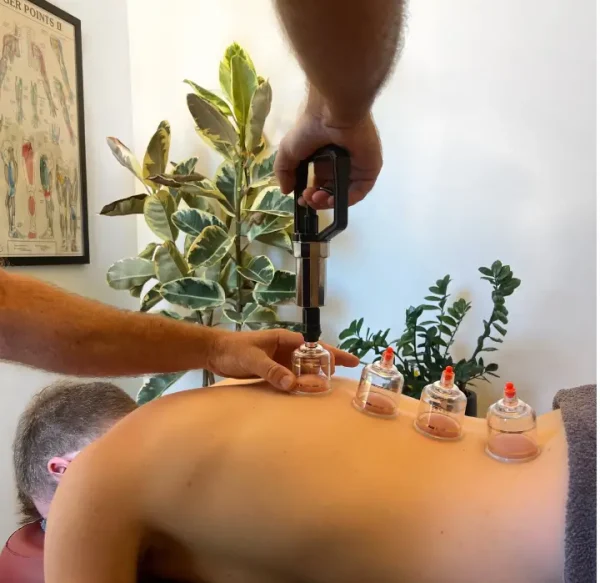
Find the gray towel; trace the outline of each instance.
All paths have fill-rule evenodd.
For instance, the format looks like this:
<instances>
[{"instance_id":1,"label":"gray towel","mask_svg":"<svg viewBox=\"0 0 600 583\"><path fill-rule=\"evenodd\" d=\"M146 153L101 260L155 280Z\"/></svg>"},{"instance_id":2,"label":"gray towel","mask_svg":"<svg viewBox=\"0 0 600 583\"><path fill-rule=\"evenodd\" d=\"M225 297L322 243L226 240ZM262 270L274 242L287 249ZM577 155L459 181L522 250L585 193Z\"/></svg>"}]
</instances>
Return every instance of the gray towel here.
<instances>
[{"instance_id":1,"label":"gray towel","mask_svg":"<svg viewBox=\"0 0 600 583\"><path fill-rule=\"evenodd\" d=\"M565 570L564 579L565 583L596 583L596 577L596 400L596 385L588 385L582 387L559 391L554 398L553 409L560 408L565 427L568 449L569 478L565 536Z\"/></svg>"}]
</instances>

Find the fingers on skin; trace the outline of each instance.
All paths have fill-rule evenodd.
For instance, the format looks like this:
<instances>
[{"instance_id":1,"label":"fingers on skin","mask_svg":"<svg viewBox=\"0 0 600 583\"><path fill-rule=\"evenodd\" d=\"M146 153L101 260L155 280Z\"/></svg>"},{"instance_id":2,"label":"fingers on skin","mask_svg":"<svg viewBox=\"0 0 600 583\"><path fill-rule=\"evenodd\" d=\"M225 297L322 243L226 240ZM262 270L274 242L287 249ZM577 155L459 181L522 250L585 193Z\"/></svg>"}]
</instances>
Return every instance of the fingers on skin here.
<instances>
[{"instance_id":1,"label":"fingers on skin","mask_svg":"<svg viewBox=\"0 0 600 583\"><path fill-rule=\"evenodd\" d=\"M360 360L355 356L349 353L328 345L324 345L326 349L330 352L332 358L332 362L335 362L337 365L342 366L349 368L354 368L360 364Z\"/></svg>"},{"instance_id":2,"label":"fingers on skin","mask_svg":"<svg viewBox=\"0 0 600 583\"><path fill-rule=\"evenodd\" d=\"M290 370L269 358L265 352L261 350L252 351L247 352L247 359L245 368L252 374L261 377L274 387L283 391L288 391L292 389L297 380Z\"/></svg>"}]
</instances>

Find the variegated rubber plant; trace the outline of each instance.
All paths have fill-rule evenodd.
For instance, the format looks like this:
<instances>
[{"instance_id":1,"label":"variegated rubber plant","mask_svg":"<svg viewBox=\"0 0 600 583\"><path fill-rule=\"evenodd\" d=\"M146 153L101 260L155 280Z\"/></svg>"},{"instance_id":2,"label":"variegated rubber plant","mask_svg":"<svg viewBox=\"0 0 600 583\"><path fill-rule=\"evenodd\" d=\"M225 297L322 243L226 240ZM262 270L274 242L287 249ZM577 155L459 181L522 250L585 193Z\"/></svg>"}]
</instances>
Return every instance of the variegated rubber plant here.
<instances>
[{"instance_id":1,"label":"variegated rubber plant","mask_svg":"<svg viewBox=\"0 0 600 583\"><path fill-rule=\"evenodd\" d=\"M163 121L151 139L141 165L129 149L116 138L108 138L108 143L117 160L135 175L145 192L107 204L100 213L107 216L143 215L148 226L160 241L150 244L135 257L119 260L109 268L107 278L110 286L140 298L140 311L151 311L164 299L177 310L160 310L165 317L182 318L207 327L230 323L236 330L280 327L297 328L297 324L278 320L277 306L293 299L295 292L295 273L276 269L268 256L254 254L256 242L290 251L294 200L279 191L273 172L275 152L269 149L262 129L271 106L272 93L269 81L259 76L248 53L236 43L228 47L218 70L223 97L219 96L190 81L186 81L192 91L187 97L187 104L199 136L224 158L212 181L196 171L197 157L177 163L169 162L171 134L169 122ZM146 402L160 395L184 373L155 376L143 386L138 396L138 402ZM204 386L215 382L211 372L204 372Z\"/></svg>"}]
</instances>

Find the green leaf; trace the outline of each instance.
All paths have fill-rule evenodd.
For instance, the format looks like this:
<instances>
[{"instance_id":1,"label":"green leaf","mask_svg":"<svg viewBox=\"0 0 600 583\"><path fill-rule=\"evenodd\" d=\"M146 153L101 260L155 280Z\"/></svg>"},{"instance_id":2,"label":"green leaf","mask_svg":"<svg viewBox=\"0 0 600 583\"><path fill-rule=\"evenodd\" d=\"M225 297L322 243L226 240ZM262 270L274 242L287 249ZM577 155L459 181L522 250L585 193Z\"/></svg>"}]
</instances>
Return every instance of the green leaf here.
<instances>
[{"instance_id":1,"label":"green leaf","mask_svg":"<svg viewBox=\"0 0 600 583\"><path fill-rule=\"evenodd\" d=\"M293 300L296 292L295 287L295 274L288 271L276 270L273 279L269 285L257 284L254 290L253 295L257 303L268 305L281 304Z\"/></svg>"},{"instance_id":2,"label":"green leaf","mask_svg":"<svg viewBox=\"0 0 600 583\"><path fill-rule=\"evenodd\" d=\"M182 197L188 205L193 208L199 208L194 199L196 197L204 197L218 201L225 212L233 217L234 212L234 208L229 202L226 196L217 188L215 184L206 179L198 183L188 183L181 187Z\"/></svg>"},{"instance_id":3,"label":"green leaf","mask_svg":"<svg viewBox=\"0 0 600 583\"><path fill-rule=\"evenodd\" d=\"M276 151L269 154L265 152L255 158L251 166L251 182L253 186L257 185L274 176L274 163L277 153Z\"/></svg>"},{"instance_id":4,"label":"green leaf","mask_svg":"<svg viewBox=\"0 0 600 583\"><path fill-rule=\"evenodd\" d=\"M438 294L436 295L441 296L443 295L443 291L438 287L437 286L433 286L428 288L430 292L434 293L432 294ZM438 299L437 297L436 299Z\"/></svg>"},{"instance_id":5,"label":"green leaf","mask_svg":"<svg viewBox=\"0 0 600 583\"><path fill-rule=\"evenodd\" d=\"M265 121L270 111L272 99L272 90L268 80L257 87L252 96L250 108L245 135L245 141L246 149L250 152L254 152L260 145L262 137Z\"/></svg>"},{"instance_id":6,"label":"green leaf","mask_svg":"<svg viewBox=\"0 0 600 583\"><path fill-rule=\"evenodd\" d=\"M255 72L255 68L249 55L241 46L236 43L232 43L226 50L224 57L220 64L219 71L219 78L222 90L232 103L233 102L232 81L232 58L237 55L243 58L251 69Z\"/></svg>"},{"instance_id":7,"label":"green leaf","mask_svg":"<svg viewBox=\"0 0 600 583\"><path fill-rule=\"evenodd\" d=\"M248 119L252 97L258 85L257 80L256 73L244 58L238 55L234 55L231 60L231 83L232 99L235 117L242 134L242 140L244 140L245 128Z\"/></svg>"},{"instance_id":8,"label":"green leaf","mask_svg":"<svg viewBox=\"0 0 600 583\"><path fill-rule=\"evenodd\" d=\"M268 285L272 282L275 271L273 264L267 256L262 255L254 257L246 266L236 268L244 278L257 283Z\"/></svg>"},{"instance_id":9,"label":"green leaf","mask_svg":"<svg viewBox=\"0 0 600 583\"><path fill-rule=\"evenodd\" d=\"M496 318L505 325L509 324L508 323L508 320L506 316L505 315L501 313L497 313Z\"/></svg>"},{"instance_id":10,"label":"green leaf","mask_svg":"<svg viewBox=\"0 0 600 583\"><path fill-rule=\"evenodd\" d=\"M439 297L435 296L426 296L424 299L427 301L437 302L441 299Z\"/></svg>"},{"instance_id":11,"label":"green leaf","mask_svg":"<svg viewBox=\"0 0 600 583\"><path fill-rule=\"evenodd\" d=\"M353 338L351 338L346 340L340 344L339 349L345 351L352 352L353 349L357 342L357 339Z\"/></svg>"},{"instance_id":12,"label":"green leaf","mask_svg":"<svg viewBox=\"0 0 600 583\"><path fill-rule=\"evenodd\" d=\"M504 265L499 272L498 277L499 280L504 280L509 277L511 276L511 271L510 266Z\"/></svg>"},{"instance_id":13,"label":"green leaf","mask_svg":"<svg viewBox=\"0 0 600 583\"><path fill-rule=\"evenodd\" d=\"M171 129L168 121L162 121L150 141L143 161L143 176L146 180L151 176L160 175L164 173L167 166L171 140Z\"/></svg>"},{"instance_id":14,"label":"green leaf","mask_svg":"<svg viewBox=\"0 0 600 583\"><path fill-rule=\"evenodd\" d=\"M494 342L499 343L503 343L503 341L502 339L490 336L489 339Z\"/></svg>"},{"instance_id":15,"label":"green leaf","mask_svg":"<svg viewBox=\"0 0 600 583\"><path fill-rule=\"evenodd\" d=\"M104 206L100 212L101 215L108 216L123 216L135 214L143 214L144 208L144 202L148 195L144 194L139 194L115 201Z\"/></svg>"},{"instance_id":16,"label":"green leaf","mask_svg":"<svg viewBox=\"0 0 600 583\"><path fill-rule=\"evenodd\" d=\"M250 242L262 236L284 230L293 224L293 218L289 217L282 217L275 215L267 215L265 219L259 224L253 224L247 231L246 235Z\"/></svg>"},{"instance_id":17,"label":"green leaf","mask_svg":"<svg viewBox=\"0 0 600 583\"><path fill-rule=\"evenodd\" d=\"M218 283L208 280L191 277L187 277L178 280L172 281L163 285L160 289L160 293L164 299L173 304L178 305L193 310L213 309L222 306L225 302L225 294L223 289Z\"/></svg>"},{"instance_id":18,"label":"green leaf","mask_svg":"<svg viewBox=\"0 0 600 583\"><path fill-rule=\"evenodd\" d=\"M242 315L243 321L244 324L257 323L272 323L277 321L277 313L272 308L253 303L249 303L244 307Z\"/></svg>"},{"instance_id":19,"label":"green leaf","mask_svg":"<svg viewBox=\"0 0 600 583\"><path fill-rule=\"evenodd\" d=\"M183 81L188 84L197 95L214 106L224 115L228 117L233 117L233 113L227 103L217 95L187 79Z\"/></svg>"},{"instance_id":20,"label":"green leaf","mask_svg":"<svg viewBox=\"0 0 600 583\"><path fill-rule=\"evenodd\" d=\"M199 136L221 154L228 158L232 158L234 154L237 141L237 132L225 116L214 106L194 94L189 94L187 97L188 108L196 124Z\"/></svg>"},{"instance_id":21,"label":"green leaf","mask_svg":"<svg viewBox=\"0 0 600 583\"><path fill-rule=\"evenodd\" d=\"M492 264L491 269L492 273L494 277L498 277L502 268L502 263L498 260L497 260Z\"/></svg>"},{"instance_id":22,"label":"green leaf","mask_svg":"<svg viewBox=\"0 0 600 583\"><path fill-rule=\"evenodd\" d=\"M284 329L289 330L295 332L303 332L303 326L300 322L280 321L275 322L263 323L247 323L246 326L252 330L279 329Z\"/></svg>"},{"instance_id":23,"label":"green leaf","mask_svg":"<svg viewBox=\"0 0 600 583\"><path fill-rule=\"evenodd\" d=\"M230 257L221 271L219 279L219 283L224 289L227 295L231 294L237 287L237 278L236 265L234 259Z\"/></svg>"},{"instance_id":24,"label":"green leaf","mask_svg":"<svg viewBox=\"0 0 600 583\"><path fill-rule=\"evenodd\" d=\"M484 352L491 352L499 350L495 347L487 347L480 349Z\"/></svg>"},{"instance_id":25,"label":"green leaf","mask_svg":"<svg viewBox=\"0 0 600 583\"><path fill-rule=\"evenodd\" d=\"M198 162L198 157L192 157L179 163L175 167L173 171L173 176L187 176L193 174L195 167Z\"/></svg>"},{"instance_id":26,"label":"green leaf","mask_svg":"<svg viewBox=\"0 0 600 583\"><path fill-rule=\"evenodd\" d=\"M451 326L456 326L457 324L456 320L450 316L444 315L440 317L440 319L441 321Z\"/></svg>"},{"instance_id":27,"label":"green leaf","mask_svg":"<svg viewBox=\"0 0 600 583\"><path fill-rule=\"evenodd\" d=\"M135 286L128 290L131 296L135 298L140 298L142 290L143 290L143 285L138 285L140 286Z\"/></svg>"},{"instance_id":28,"label":"green leaf","mask_svg":"<svg viewBox=\"0 0 600 583\"><path fill-rule=\"evenodd\" d=\"M206 179L206 177L198 173L191 173L187 174L172 174L168 175L164 174L159 174L149 177L152 182L174 189L178 189L191 183L200 183Z\"/></svg>"},{"instance_id":29,"label":"green leaf","mask_svg":"<svg viewBox=\"0 0 600 583\"><path fill-rule=\"evenodd\" d=\"M479 270L479 272L486 276L491 277L493 277L493 273L492 270L486 267L480 267Z\"/></svg>"},{"instance_id":30,"label":"green leaf","mask_svg":"<svg viewBox=\"0 0 600 583\"><path fill-rule=\"evenodd\" d=\"M207 267L212 265L223 259L230 249L234 242L234 237L229 236L225 230L218 226L213 225L205 228L196 239L190 248L188 255L188 262L195 267Z\"/></svg>"},{"instance_id":31,"label":"green leaf","mask_svg":"<svg viewBox=\"0 0 600 583\"><path fill-rule=\"evenodd\" d=\"M236 171L234 165L231 163L226 161L218 167L215 179L215 184L217 188L225 197L231 209L235 209L236 205Z\"/></svg>"},{"instance_id":32,"label":"green leaf","mask_svg":"<svg viewBox=\"0 0 600 583\"><path fill-rule=\"evenodd\" d=\"M494 322L492 325L502 336L505 336L507 334L507 330L505 328L498 324Z\"/></svg>"},{"instance_id":33,"label":"green leaf","mask_svg":"<svg viewBox=\"0 0 600 583\"><path fill-rule=\"evenodd\" d=\"M154 376L143 384L138 393L136 399L137 404L141 406L161 396L172 385L186 374L185 372L179 372Z\"/></svg>"},{"instance_id":34,"label":"green leaf","mask_svg":"<svg viewBox=\"0 0 600 583\"><path fill-rule=\"evenodd\" d=\"M492 372L497 371L499 367L498 364L494 363L489 363L485 368L486 372Z\"/></svg>"},{"instance_id":35,"label":"green leaf","mask_svg":"<svg viewBox=\"0 0 600 583\"><path fill-rule=\"evenodd\" d=\"M293 217L295 204L293 195L283 195L278 187L266 187L260 191L253 204L250 211L260 212L281 217Z\"/></svg>"},{"instance_id":36,"label":"green leaf","mask_svg":"<svg viewBox=\"0 0 600 583\"><path fill-rule=\"evenodd\" d=\"M197 238L207 226L217 226L226 231L226 226L217 216L205 211L187 208L179 210L173 214L172 220L179 230Z\"/></svg>"},{"instance_id":37,"label":"green leaf","mask_svg":"<svg viewBox=\"0 0 600 583\"><path fill-rule=\"evenodd\" d=\"M161 301L162 297L159 292L157 287L153 287L146 293L142 299L141 304L140 311L145 312L149 311L151 309Z\"/></svg>"},{"instance_id":38,"label":"green leaf","mask_svg":"<svg viewBox=\"0 0 600 583\"><path fill-rule=\"evenodd\" d=\"M452 334L452 331L446 326L442 324L441 323L438 327L439 330L443 333L449 336L453 335Z\"/></svg>"},{"instance_id":39,"label":"green leaf","mask_svg":"<svg viewBox=\"0 0 600 583\"><path fill-rule=\"evenodd\" d=\"M144 183L142 170L138 161L129 149L119 140L113 137L107 138L107 142L113 154L119 163L130 171L137 178Z\"/></svg>"},{"instance_id":40,"label":"green leaf","mask_svg":"<svg viewBox=\"0 0 600 583\"><path fill-rule=\"evenodd\" d=\"M159 245L156 243L152 242L147 245L138 255L140 258L152 260L154 256L154 253L156 249Z\"/></svg>"},{"instance_id":41,"label":"green leaf","mask_svg":"<svg viewBox=\"0 0 600 583\"><path fill-rule=\"evenodd\" d=\"M163 284L187 275L188 269L187 265L176 246L174 242L168 241L158 248L155 253L154 258L155 271L157 279Z\"/></svg>"},{"instance_id":42,"label":"green leaf","mask_svg":"<svg viewBox=\"0 0 600 583\"><path fill-rule=\"evenodd\" d=\"M436 306L430 305L421 305L423 306L419 306L425 311L428 311L440 309Z\"/></svg>"},{"instance_id":43,"label":"green leaf","mask_svg":"<svg viewBox=\"0 0 600 583\"><path fill-rule=\"evenodd\" d=\"M184 318L179 314L171 310L161 310L157 312L155 314L172 319L179 320L183 320Z\"/></svg>"},{"instance_id":44,"label":"green leaf","mask_svg":"<svg viewBox=\"0 0 600 583\"><path fill-rule=\"evenodd\" d=\"M123 259L110 266L107 275L107 282L111 288L119 290L127 290L142 285L154 276L154 266L152 262L146 259L137 257Z\"/></svg>"},{"instance_id":45,"label":"green leaf","mask_svg":"<svg viewBox=\"0 0 600 583\"><path fill-rule=\"evenodd\" d=\"M289 252L293 251L292 250L292 243L290 235L284 230L274 232L263 235L257 235L255 238L256 241L272 246L283 249Z\"/></svg>"},{"instance_id":46,"label":"green leaf","mask_svg":"<svg viewBox=\"0 0 600 583\"><path fill-rule=\"evenodd\" d=\"M226 310L223 310L223 314L227 319L233 323L242 325L243 323L243 315L238 312L234 310L230 309Z\"/></svg>"},{"instance_id":47,"label":"green leaf","mask_svg":"<svg viewBox=\"0 0 600 583\"><path fill-rule=\"evenodd\" d=\"M144 214L146 222L154 234L164 241L172 240L176 240L178 234L178 230L172 222L171 218L176 209L175 201L168 191L162 190L147 197L144 206Z\"/></svg>"}]
</instances>

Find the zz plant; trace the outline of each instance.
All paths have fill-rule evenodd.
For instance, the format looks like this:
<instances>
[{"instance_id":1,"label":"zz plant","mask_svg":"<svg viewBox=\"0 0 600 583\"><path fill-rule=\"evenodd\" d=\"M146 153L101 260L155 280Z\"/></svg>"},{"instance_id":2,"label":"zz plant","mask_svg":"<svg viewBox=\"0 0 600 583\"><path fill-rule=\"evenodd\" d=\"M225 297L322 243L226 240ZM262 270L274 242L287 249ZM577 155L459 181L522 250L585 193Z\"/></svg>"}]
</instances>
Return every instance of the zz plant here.
<instances>
[{"instance_id":1,"label":"zz plant","mask_svg":"<svg viewBox=\"0 0 600 583\"><path fill-rule=\"evenodd\" d=\"M371 352L378 358L389 345L394 347L398 368L405 378L404 393L418 399L424 387L439 379L444 368L450 364L455 368L456 383L463 391L476 380L489 381L489 376L497 377L498 364L484 361L484 355L498 350L496 345L503 342L503 337L507 334L508 314L506 300L519 286L521 281L514 277L510 267L496 260L490 267L479 267L482 278L491 285L492 310L489 319L483 321L483 332L478 338L472 354L469 358L454 359L450 352L458 330L471 308L471 303L460 297L449 304L450 295L448 289L451 280L449 274L438 280L430 289L424 304L406 309L405 328L401 337L395 340L387 340L390 330L373 332L369 329L363 331L364 319L355 320L340 335L340 348L349 351L361 359Z\"/></svg>"},{"instance_id":2,"label":"zz plant","mask_svg":"<svg viewBox=\"0 0 600 583\"><path fill-rule=\"evenodd\" d=\"M276 152L269 150L263 128L271 106L272 92L269 81L259 76L248 53L235 43L228 47L218 69L222 97L188 80L187 105L200 138L222 156L223 160L212 180L196 171L198 159L194 157L178 162L169 162L171 131L168 121L161 122L151 139L141 165L127 147L116 138L108 138L108 144L117 160L137 178L144 192L107 204L100 213L107 216L142 215L157 241L151 243L135 257L122 259L108 268L107 281L112 288L126 291L140 299L140 311L150 311L164 299L178 310L160 310L165 317L184 319L204 326L231 325L237 330L282 327L294 329L298 324L278 320L277 306L293 299L295 292L295 273L275 268L270 258L257 250L258 243L291 252L294 198L282 194L275 181L273 165ZM185 373L155 376L142 387L137 401L145 402L157 397ZM204 386L214 382L212 374L204 371Z\"/></svg>"}]
</instances>

